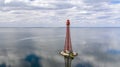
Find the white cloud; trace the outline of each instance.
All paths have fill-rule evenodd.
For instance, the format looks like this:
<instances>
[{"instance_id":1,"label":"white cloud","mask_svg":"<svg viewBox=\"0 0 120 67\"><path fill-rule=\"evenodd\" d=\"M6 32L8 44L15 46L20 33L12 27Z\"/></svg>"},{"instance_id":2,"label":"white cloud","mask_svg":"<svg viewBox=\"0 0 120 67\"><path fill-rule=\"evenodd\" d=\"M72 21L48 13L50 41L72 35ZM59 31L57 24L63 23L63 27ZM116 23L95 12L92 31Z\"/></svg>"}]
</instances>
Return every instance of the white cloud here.
<instances>
[{"instance_id":1,"label":"white cloud","mask_svg":"<svg viewBox=\"0 0 120 67\"><path fill-rule=\"evenodd\" d=\"M56 26L62 26L66 19L70 18L73 23L73 26L108 26L114 24L113 26L119 24L120 13L120 4L113 4L108 0L70 0L62 1L64 0L57 1L59 0L49 0L51 1L45 0L4 0L0 0L0 6L1 4L0 12L1 10L0 18L0 22L14 23L19 24L22 22L27 22L28 24L28 25L32 23L33 25L34 23L41 24L47 24L47 23L51 24L51 26L55 25Z\"/></svg>"},{"instance_id":2,"label":"white cloud","mask_svg":"<svg viewBox=\"0 0 120 67\"><path fill-rule=\"evenodd\" d=\"M5 0L4 3L9 3L13 0Z\"/></svg>"}]
</instances>

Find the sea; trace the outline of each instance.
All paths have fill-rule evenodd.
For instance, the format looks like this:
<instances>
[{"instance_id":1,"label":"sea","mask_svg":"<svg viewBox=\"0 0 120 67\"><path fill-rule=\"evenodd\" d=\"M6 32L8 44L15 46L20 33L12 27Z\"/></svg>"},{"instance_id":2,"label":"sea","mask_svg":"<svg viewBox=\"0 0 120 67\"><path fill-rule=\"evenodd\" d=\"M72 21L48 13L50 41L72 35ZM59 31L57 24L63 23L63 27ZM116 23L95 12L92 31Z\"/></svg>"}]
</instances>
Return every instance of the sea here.
<instances>
[{"instance_id":1,"label":"sea","mask_svg":"<svg viewBox=\"0 0 120 67\"><path fill-rule=\"evenodd\" d=\"M53 27L47 28L49 27L44 28L40 27L42 28L0 28L0 67L65 67L64 64L64 57L60 55L60 53L64 48L66 32L66 28L62 27L58 27L52 28ZM78 56L75 57L73 61L72 59L72 67L120 67L120 28L108 27L104 28L106 27L82 27L78 28L72 27L70 33L71 31L71 39L72 43L73 51L78 53Z\"/></svg>"}]
</instances>

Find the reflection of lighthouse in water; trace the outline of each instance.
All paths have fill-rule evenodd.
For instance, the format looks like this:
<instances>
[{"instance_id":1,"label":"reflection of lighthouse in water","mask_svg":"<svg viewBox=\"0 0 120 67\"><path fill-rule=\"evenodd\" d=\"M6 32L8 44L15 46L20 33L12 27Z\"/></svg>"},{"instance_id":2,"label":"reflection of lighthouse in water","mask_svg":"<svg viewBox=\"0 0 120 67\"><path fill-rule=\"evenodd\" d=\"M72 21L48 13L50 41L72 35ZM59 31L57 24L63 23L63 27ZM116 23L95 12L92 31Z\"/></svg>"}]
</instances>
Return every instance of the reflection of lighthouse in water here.
<instances>
[{"instance_id":1,"label":"reflection of lighthouse in water","mask_svg":"<svg viewBox=\"0 0 120 67\"><path fill-rule=\"evenodd\" d=\"M73 53L72 47L70 33L70 26L69 28L70 24L70 22L71 21L67 20L66 25L66 36L65 43L64 50L59 53L63 56L64 56L65 62L65 67L71 67L71 62L74 58L74 57L78 55L78 53L74 52Z\"/></svg>"}]
</instances>

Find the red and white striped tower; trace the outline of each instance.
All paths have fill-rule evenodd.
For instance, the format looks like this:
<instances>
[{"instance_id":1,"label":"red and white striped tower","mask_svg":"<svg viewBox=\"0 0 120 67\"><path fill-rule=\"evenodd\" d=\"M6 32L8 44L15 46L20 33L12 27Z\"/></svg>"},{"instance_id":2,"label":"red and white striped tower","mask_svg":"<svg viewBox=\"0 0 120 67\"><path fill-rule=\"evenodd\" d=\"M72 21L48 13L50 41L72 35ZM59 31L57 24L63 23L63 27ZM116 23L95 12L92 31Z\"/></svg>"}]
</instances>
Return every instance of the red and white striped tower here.
<instances>
[{"instance_id":1,"label":"red and white striped tower","mask_svg":"<svg viewBox=\"0 0 120 67\"><path fill-rule=\"evenodd\" d=\"M71 67L71 62L74 58L74 57L78 55L78 53L74 52L73 53L71 40L70 33L70 22L71 21L67 20L66 25L66 34L65 43L64 50L59 53L63 56L64 56L65 62L65 67Z\"/></svg>"}]
</instances>

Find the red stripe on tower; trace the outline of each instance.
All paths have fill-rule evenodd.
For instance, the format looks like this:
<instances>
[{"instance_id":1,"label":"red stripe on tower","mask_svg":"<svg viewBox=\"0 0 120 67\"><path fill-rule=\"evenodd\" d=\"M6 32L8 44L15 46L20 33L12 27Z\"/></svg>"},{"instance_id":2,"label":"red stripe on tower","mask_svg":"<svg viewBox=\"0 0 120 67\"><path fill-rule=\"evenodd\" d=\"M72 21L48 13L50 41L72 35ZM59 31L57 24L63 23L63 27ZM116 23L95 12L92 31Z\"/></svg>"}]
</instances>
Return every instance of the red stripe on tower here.
<instances>
[{"instance_id":1,"label":"red stripe on tower","mask_svg":"<svg viewBox=\"0 0 120 67\"><path fill-rule=\"evenodd\" d=\"M72 47L70 34L70 22L71 21L67 20L66 25L66 37L65 42L64 51L67 51L65 50L72 52Z\"/></svg>"}]
</instances>

